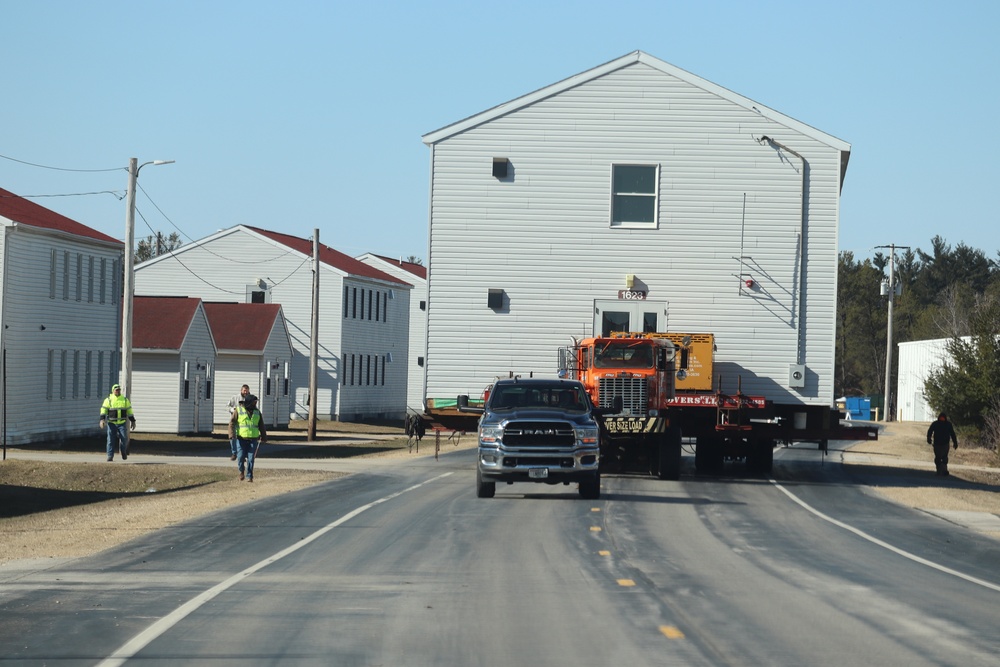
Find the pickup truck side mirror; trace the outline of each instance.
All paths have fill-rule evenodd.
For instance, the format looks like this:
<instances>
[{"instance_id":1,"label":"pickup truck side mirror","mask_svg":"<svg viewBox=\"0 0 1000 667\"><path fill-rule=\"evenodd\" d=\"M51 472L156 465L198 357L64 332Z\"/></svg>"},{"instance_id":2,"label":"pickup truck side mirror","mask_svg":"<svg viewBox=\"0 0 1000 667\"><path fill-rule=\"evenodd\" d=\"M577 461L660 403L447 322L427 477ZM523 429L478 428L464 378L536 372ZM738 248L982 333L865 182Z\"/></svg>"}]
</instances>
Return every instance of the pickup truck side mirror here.
<instances>
[{"instance_id":1,"label":"pickup truck side mirror","mask_svg":"<svg viewBox=\"0 0 1000 667\"><path fill-rule=\"evenodd\" d=\"M459 412L476 413L480 414L484 412L483 408L469 406L469 399L468 395L457 395L457 409Z\"/></svg>"}]
</instances>

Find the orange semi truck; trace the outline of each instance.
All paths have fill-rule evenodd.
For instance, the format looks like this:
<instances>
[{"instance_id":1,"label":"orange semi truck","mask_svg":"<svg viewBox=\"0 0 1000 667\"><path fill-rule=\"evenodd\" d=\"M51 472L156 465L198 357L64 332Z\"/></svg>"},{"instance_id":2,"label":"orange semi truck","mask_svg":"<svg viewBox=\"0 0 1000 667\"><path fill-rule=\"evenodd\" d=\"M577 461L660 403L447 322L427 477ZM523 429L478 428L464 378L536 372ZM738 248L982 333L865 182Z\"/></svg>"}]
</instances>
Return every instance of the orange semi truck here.
<instances>
[{"instance_id":1,"label":"orange semi truck","mask_svg":"<svg viewBox=\"0 0 1000 667\"><path fill-rule=\"evenodd\" d=\"M683 441L694 446L697 472L718 472L727 460L745 461L751 471L771 473L774 447L779 443L814 442L825 452L829 440L877 440L877 427L841 425L840 410L799 404L776 404L764 397L742 394L740 378L713 377L715 341L712 334L618 332L608 337L583 339L559 350L559 376L581 381L601 415L601 470L608 472L647 472L665 480L679 478ZM723 393L724 383L736 391Z\"/></svg>"}]
</instances>

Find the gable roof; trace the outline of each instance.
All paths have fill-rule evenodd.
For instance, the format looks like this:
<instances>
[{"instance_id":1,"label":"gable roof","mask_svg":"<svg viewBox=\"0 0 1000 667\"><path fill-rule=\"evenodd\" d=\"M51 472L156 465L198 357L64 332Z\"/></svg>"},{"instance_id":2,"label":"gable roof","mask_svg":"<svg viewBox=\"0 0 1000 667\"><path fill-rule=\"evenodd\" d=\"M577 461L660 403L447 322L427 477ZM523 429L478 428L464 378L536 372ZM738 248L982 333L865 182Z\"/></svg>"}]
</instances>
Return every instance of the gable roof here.
<instances>
[{"instance_id":1,"label":"gable roof","mask_svg":"<svg viewBox=\"0 0 1000 667\"><path fill-rule=\"evenodd\" d=\"M321 262L338 269L349 275L375 279L403 285L409 284L321 243L320 242L319 257ZM245 228L311 257L313 252L313 243L311 239L304 239L281 233L248 226L244 226Z\"/></svg>"},{"instance_id":2,"label":"gable roof","mask_svg":"<svg viewBox=\"0 0 1000 667\"><path fill-rule=\"evenodd\" d=\"M427 270L425 266L412 262L405 261L375 254L370 255L391 265L396 266L421 279L426 280L427 274Z\"/></svg>"},{"instance_id":3,"label":"gable roof","mask_svg":"<svg viewBox=\"0 0 1000 667\"><path fill-rule=\"evenodd\" d=\"M114 238L46 208L0 187L0 215L16 223L44 229L57 231L77 236L88 238L123 247L124 243Z\"/></svg>"},{"instance_id":4,"label":"gable roof","mask_svg":"<svg viewBox=\"0 0 1000 667\"><path fill-rule=\"evenodd\" d=\"M203 305L219 351L242 351L263 352L267 344L270 333L281 310L281 304L242 303L219 303L207 302Z\"/></svg>"},{"instance_id":5,"label":"gable roof","mask_svg":"<svg viewBox=\"0 0 1000 667\"><path fill-rule=\"evenodd\" d=\"M526 107L534 103L610 73L639 63L649 66L759 114L768 119L788 127L842 152L842 166L845 171L850 150L850 144L767 107L752 100L640 51L636 51L609 62L464 119L422 136L424 144L432 145L464 131Z\"/></svg>"},{"instance_id":6,"label":"gable roof","mask_svg":"<svg viewBox=\"0 0 1000 667\"><path fill-rule=\"evenodd\" d=\"M201 301L199 298L181 297L135 296L133 302L133 349L179 351L190 328Z\"/></svg>"}]
</instances>

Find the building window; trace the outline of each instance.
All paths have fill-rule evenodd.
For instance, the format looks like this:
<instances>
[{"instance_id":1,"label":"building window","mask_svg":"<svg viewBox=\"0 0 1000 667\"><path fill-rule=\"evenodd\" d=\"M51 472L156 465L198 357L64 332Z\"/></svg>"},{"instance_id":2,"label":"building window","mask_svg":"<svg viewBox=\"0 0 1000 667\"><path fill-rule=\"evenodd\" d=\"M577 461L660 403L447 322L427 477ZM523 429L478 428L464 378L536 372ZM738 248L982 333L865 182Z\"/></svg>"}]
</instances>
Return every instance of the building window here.
<instances>
[{"instance_id":1,"label":"building window","mask_svg":"<svg viewBox=\"0 0 1000 667\"><path fill-rule=\"evenodd\" d=\"M349 288L345 284L344 288L343 301L343 316L345 320L348 316L348 308Z\"/></svg>"},{"instance_id":2,"label":"building window","mask_svg":"<svg viewBox=\"0 0 1000 667\"><path fill-rule=\"evenodd\" d=\"M76 258L76 289L75 300L79 302L82 301L83 283L83 256L81 253L77 253Z\"/></svg>"},{"instance_id":3,"label":"building window","mask_svg":"<svg viewBox=\"0 0 1000 667\"><path fill-rule=\"evenodd\" d=\"M59 357L60 361L59 384L59 398L64 401L67 397L67 373L68 365L67 360L68 354L68 350L61 350Z\"/></svg>"},{"instance_id":4,"label":"building window","mask_svg":"<svg viewBox=\"0 0 1000 667\"><path fill-rule=\"evenodd\" d=\"M657 222L657 199L658 165L612 165L612 202L611 227L654 227Z\"/></svg>"},{"instance_id":5,"label":"building window","mask_svg":"<svg viewBox=\"0 0 1000 667\"><path fill-rule=\"evenodd\" d=\"M246 287L246 303L257 303L262 304L271 302L271 295L270 290L260 288L260 286L256 284L248 284Z\"/></svg>"},{"instance_id":6,"label":"building window","mask_svg":"<svg viewBox=\"0 0 1000 667\"><path fill-rule=\"evenodd\" d=\"M99 302L102 304L106 303L107 283L107 262L106 258L101 258L100 263L100 270L99 287L100 293Z\"/></svg>"},{"instance_id":7,"label":"building window","mask_svg":"<svg viewBox=\"0 0 1000 667\"><path fill-rule=\"evenodd\" d=\"M104 387L104 351L98 351L97 362L97 383L96 388L98 396L102 396Z\"/></svg>"},{"instance_id":8,"label":"building window","mask_svg":"<svg viewBox=\"0 0 1000 667\"><path fill-rule=\"evenodd\" d=\"M46 400L53 400L54 375L55 351L50 348L47 352L47 362L46 385Z\"/></svg>"},{"instance_id":9,"label":"building window","mask_svg":"<svg viewBox=\"0 0 1000 667\"><path fill-rule=\"evenodd\" d=\"M49 297L53 300L56 296L57 266L57 250L53 249L50 252L50 265L49 288Z\"/></svg>"},{"instance_id":10,"label":"building window","mask_svg":"<svg viewBox=\"0 0 1000 667\"><path fill-rule=\"evenodd\" d=\"M70 254L68 251L64 251L63 264L63 270L62 275L63 279L62 292L62 298L64 301L69 299L70 287Z\"/></svg>"},{"instance_id":11,"label":"building window","mask_svg":"<svg viewBox=\"0 0 1000 667\"><path fill-rule=\"evenodd\" d=\"M95 266L94 262L95 258L90 255L88 262L88 303L94 303L94 288L95 290L94 277Z\"/></svg>"},{"instance_id":12,"label":"building window","mask_svg":"<svg viewBox=\"0 0 1000 667\"><path fill-rule=\"evenodd\" d=\"M91 372L92 364L92 351L86 351L85 360L84 387L84 398L90 398L91 394L92 378Z\"/></svg>"}]
</instances>

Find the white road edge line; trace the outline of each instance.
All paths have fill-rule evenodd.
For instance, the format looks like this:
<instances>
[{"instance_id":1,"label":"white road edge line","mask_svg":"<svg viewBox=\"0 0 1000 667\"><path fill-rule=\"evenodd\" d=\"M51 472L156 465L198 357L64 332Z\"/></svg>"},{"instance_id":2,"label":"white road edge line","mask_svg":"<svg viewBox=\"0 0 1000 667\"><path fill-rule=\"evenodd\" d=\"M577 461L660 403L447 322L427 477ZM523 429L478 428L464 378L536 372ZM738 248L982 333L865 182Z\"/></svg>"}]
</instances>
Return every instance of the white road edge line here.
<instances>
[{"instance_id":1,"label":"white road edge line","mask_svg":"<svg viewBox=\"0 0 1000 667\"><path fill-rule=\"evenodd\" d=\"M357 508L292 545L230 577L193 598L165 616L161 618L113 652L109 657L98 663L99 667L119 667L136 654L187 616L214 598L263 568L291 554L321 537L332 530L370 509L404 494L453 474L448 472L384 497Z\"/></svg>"},{"instance_id":2,"label":"white road edge line","mask_svg":"<svg viewBox=\"0 0 1000 667\"><path fill-rule=\"evenodd\" d=\"M1000 586L984 580L979 579L928 560L894 546L870 535L852 526L831 517L814 508L799 498L772 478L768 478L769 482L800 506L822 519L832 524L850 532L874 544L910 560L994 591L1000 592Z\"/></svg>"}]
</instances>

